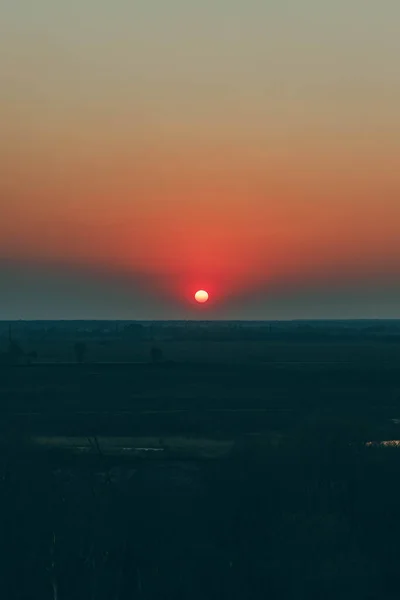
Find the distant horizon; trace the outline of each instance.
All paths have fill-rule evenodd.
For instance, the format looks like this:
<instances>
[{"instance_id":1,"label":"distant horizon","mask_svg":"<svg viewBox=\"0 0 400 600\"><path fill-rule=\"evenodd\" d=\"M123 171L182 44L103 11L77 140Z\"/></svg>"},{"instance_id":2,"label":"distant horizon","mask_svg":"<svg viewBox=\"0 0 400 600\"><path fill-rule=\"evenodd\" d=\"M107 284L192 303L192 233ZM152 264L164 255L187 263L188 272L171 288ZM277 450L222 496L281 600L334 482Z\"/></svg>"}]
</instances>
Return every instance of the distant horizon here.
<instances>
[{"instance_id":1,"label":"distant horizon","mask_svg":"<svg viewBox=\"0 0 400 600\"><path fill-rule=\"evenodd\" d=\"M306 318L292 319L289 318L285 319L103 319L81 318L76 319L72 318L61 318L59 319L0 319L0 323L70 323L282 323L298 323L307 322L314 323L357 322L400 322L400 318L347 318L349 319L338 318L328 319L330 318L310 319Z\"/></svg>"}]
</instances>

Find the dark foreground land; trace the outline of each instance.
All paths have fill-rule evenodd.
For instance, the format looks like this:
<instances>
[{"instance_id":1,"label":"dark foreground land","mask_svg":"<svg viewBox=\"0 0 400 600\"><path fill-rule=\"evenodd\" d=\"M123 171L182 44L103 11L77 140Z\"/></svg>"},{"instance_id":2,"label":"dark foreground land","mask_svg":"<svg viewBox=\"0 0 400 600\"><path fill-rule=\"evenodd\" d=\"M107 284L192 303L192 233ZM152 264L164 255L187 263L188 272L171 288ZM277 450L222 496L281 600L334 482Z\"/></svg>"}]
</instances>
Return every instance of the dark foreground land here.
<instances>
[{"instance_id":1,"label":"dark foreground land","mask_svg":"<svg viewBox=\"0 0 400 600\"><path fill-rule=\"evenodd\" d=\"M400 538L400 451L395 442L400 436L400 325L396 323L355 323L253 325L252 327L184 324L50 324L1 324L0 407L0 593L5 599L78 600L268 598L310 599L314 598L389 599L399 598Z\"/></svg>"}]
</instances>

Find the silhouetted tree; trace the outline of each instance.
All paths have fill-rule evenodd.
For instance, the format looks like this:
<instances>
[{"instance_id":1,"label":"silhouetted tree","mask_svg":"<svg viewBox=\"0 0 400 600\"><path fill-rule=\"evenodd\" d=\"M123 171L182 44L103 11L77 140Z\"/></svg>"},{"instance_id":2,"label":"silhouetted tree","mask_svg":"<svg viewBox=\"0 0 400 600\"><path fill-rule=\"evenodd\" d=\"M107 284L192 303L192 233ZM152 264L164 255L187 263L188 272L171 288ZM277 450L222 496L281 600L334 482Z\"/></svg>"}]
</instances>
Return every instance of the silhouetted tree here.
<instances>
[{"instance_id":1,"label":"silhouetted tree","mask_svg":"<svg viewBox=\"0 0 400 600\"><path fill-rule=\"evenodd\" d=\"M82 364L84 361L86 356L87 350L87 346L85 342L76 342L74 346L74 350L76 361L77 363Z\"/></svg>"},{"instance_id":2,"label":"silhouetted tree","mask_svg":"<svg viewBox=\"0 0 400 600\"><path fill-rule=\"evenodd\" d=\"M26 360L28 364L32 364L31 363L36 361L38 356L36 351L31 351L25 355Z\"/></svg>"},{"instance_id":3,"label":"silhouetted tree","mask_svg":"<svg viewBox=\"0 0 400 600\"><path fill-rule=\"evenodd\" d=\"M16 364L20 363L24 355L24 352L21 346L14 340L10 340L8 348L8 359L10 364Z\"/></svg>"},{"instance_id":4,"label":"silhouetted tree","mask_svg":"<svg viewBox=\"0 0 400 600\"><path fill-rule=\"evenodd\" d=\"M151 359L153 363L153 364L160 363L163 359L163 353L161 349L153 346L151 349Z\"/></svg>"}]
</instances>

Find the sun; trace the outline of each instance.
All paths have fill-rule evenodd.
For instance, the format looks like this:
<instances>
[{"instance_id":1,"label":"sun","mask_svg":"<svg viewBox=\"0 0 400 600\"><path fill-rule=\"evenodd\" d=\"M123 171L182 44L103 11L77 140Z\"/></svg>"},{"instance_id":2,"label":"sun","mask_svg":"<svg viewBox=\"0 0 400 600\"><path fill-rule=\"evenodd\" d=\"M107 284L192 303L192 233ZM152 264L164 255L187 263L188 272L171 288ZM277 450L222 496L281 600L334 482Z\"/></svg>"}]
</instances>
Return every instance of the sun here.
<instances>
[{"instance_id":1,"label":"sun","mask_svg":"<svg viewBox=\"0 0 400 600\"><path fill-rule=\"evenodd\" d=\"M204 303L208 301L209 297L207 291L203 290L198 290L195 294L195 300L199 303Z\"/></svg>"}]
</instances>

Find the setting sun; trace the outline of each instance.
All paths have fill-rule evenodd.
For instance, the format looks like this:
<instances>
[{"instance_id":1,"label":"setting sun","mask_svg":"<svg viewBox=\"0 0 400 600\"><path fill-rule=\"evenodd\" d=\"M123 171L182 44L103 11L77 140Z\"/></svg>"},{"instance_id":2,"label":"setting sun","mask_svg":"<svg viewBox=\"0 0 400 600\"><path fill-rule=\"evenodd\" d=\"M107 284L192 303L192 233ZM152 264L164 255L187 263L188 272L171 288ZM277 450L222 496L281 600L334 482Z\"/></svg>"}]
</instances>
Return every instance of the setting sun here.
<instances>
[{"instance_id":1,"label":"setting sun","mask_svg":"<svg viewBox=\"0 0 400 600\"><path fill-rule=\"evenodd\" d=\"M204 290L198 290L195 294L195 300L199 303L204 303L208 301L209 297L208 293Z\"/></svg>"}]
</instances>

